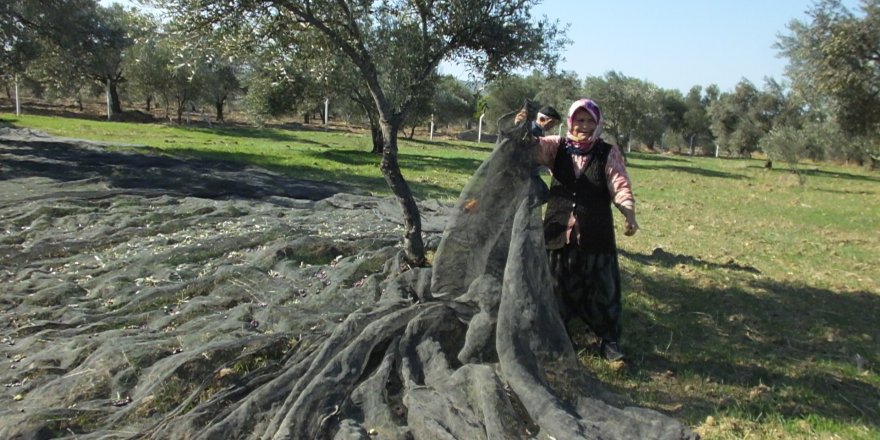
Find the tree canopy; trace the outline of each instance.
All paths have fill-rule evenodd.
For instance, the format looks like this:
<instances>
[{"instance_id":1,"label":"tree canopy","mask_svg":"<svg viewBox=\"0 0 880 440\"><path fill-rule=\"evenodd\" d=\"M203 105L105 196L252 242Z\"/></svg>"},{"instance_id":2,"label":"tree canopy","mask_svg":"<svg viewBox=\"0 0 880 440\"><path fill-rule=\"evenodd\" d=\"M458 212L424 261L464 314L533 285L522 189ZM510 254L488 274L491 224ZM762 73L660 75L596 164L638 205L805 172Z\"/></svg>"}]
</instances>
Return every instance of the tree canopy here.
<instances>
[{"instance_id":1,"label":"tree canopy","mask_svg":"<svg viewBox=\"0 0 880 440\"><path fill-rule=\"evenodd\" d=\"M277 52L279 59L291 59L330 51L340 53L357 73L363 89L368 90L374 104L384 143L380 168L404 213L404 246L407 260L412 264L422 264L425 260L418 209L397 162L397 135L408 113L437 80L436 69L442 60L456 60L472 65L487 78L493 78L526 66L552 67L557 59L557 49L565 42L557 23L531 17L532 2L523 0L511 1L489 0L463 2L451 1L390 0L381 2L315 1L308 2L247 0L232 3L218 0L159 0L158 2L176 15L185 27L194 31L209 30L228 40L227 46L270 42L281 49Z\"/></svg>"},{"instance_id":2,"label":"tree canopy","mask_svg":"<svg viewBox=\"0 0 880 440\"><path fill-rule=\"evenodd\" d=\"M880 138L880 0L862 0L861 5L861 14L854 13L842 5L841 0L820 0L809 13L809 21L794 20L788 25L789 34L780 36L776 47L790 60L786 72L792 81L792 89L808 103L813 111L826 108L846 134L850 136L866 136L872 140L866 148L866 154L880 155L877 145Z\"/></svg>"}]
</instances>

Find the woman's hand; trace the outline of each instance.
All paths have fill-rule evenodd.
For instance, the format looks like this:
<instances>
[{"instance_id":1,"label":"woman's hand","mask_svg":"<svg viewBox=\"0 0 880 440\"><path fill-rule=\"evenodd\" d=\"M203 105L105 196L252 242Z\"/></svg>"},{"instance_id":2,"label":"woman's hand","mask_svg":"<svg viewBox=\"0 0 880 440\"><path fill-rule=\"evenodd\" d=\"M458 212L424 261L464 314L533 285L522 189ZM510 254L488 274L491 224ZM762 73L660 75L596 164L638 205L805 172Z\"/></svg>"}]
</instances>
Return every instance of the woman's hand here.
<instances>
[{"instance_id":1,"label":"woman's hand","mask_svg":"<svg viewBox=\"0 0 880 440\"><path fill-rule=\"evenodd\" d=\"M631 236L635 235L639 228L639 226L635 218L634 214L625 218L625 229L624 234L627 236Z\"/></svg>"},{"instance_id":2,"label":"woman's hand","mask_svg":"<svg viewBox=\"0 0 880 440\"><path fill-rule=\"evenodd\" d=\"M624 204L617 207L624 216L625 220L625 228L624 233L626 236L630 236L635 235L639 228L639 226L636 220L635 207L631 204Z\"/></svg>"}]
</instances>

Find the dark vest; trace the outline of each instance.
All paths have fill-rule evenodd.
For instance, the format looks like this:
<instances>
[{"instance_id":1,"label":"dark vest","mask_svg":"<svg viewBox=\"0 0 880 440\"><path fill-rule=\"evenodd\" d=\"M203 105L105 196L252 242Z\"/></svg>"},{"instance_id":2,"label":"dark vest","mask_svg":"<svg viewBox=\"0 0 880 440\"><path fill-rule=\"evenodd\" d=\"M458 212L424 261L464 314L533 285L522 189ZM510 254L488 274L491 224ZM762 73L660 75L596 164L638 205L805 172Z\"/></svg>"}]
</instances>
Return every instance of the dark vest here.
<instances>
[{"instance_id":1,"label":"dark vest","mask_svg":"<svg viewBox=\"0 0 880 440\"><path fill-rule=\"evenodd\" d=\"M574 211L577 221L577 227L580 233L580 248L587 253L608 254L616 252L614 229L611 205L612 200L609 192L605 170L609 154L613 147L601 140L591 149L587 166L583 174L579 178L575 178L574 167L570 153L566 152L564 138L560 143L552 170L553 177L550 189L550 194L544 218L544 232L547 249L559 249L565 245L565 234L570 216Z\"/></svg>"}]
</instances>

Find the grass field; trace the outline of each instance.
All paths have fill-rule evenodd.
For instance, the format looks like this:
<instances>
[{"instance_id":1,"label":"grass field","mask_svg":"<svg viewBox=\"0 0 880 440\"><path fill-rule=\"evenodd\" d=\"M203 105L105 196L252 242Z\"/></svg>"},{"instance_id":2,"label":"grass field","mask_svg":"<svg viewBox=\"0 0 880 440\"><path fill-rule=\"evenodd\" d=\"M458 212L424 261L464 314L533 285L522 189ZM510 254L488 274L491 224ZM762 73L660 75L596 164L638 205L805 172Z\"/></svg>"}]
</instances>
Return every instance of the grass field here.
<instances>
[{"instance_id":1,"label":"grass field","mask_svg":"<svg viewBox=\"0 0 880 440\"><path fill-rule=\"evenodd\" d=\"M766 171L761 161L633 153L629 155L629 171L634 183L641 231L634 237L619 235L625 299L624 346L633 360L627 368L615 368L584 352L583 362L613 388L641 405L667 412L694 427L707 439L880 439L880 182L880 173L857 168L815 164L799 164L803 182L785 164ZM143 145L178 155L203 155L255 163L296 177L347 183L380 195L388 193L366 135L347 130L178 127L165 125L113 123L52 117L0 115L0 122L17 127L30 127L61 136ZM493 145L470 142L411 140L400 139L400 167L418 198L453 199Z\"/></svg>"}]
</instances>

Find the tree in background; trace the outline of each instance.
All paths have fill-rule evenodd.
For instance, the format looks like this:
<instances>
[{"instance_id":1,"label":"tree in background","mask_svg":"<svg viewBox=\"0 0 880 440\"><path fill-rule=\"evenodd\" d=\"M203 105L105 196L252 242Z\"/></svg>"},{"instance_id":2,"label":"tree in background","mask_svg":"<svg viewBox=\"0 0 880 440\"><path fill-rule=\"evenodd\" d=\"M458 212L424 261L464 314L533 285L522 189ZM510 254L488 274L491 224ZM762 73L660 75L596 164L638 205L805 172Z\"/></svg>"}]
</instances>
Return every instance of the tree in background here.
<instances>
[{"instance_id":1,"label":"tree in background","mask_svg":"<svg viewBox=\"0 0 880 440\"><path fill-rule=\"evenodd\" d=\"M659 99L660 113L664 131L663 131L661 144L664 149L675 149L678 153L686 143L683 134L685 130L685 121L684 116L687 111L687 107L683 96L679 90L663 90L661 89L658 94Z\"/></svg>"},{"instance_id":2,"label":"tree in background","mask_svg":"<svg viewBox=\"0 0 880 440\"><path fill-rule=\"evenodd\" d=\"M863 164L867 159L880 160L880 72L880 0L864 0L861 6L861 16L857 16L843 6L839 0L819 0L809 12L810 19L806 21L793 20L788 26L790 33L779 37L776 47L790 60L785 72L792 81L792 89L812 105L811 112L825 108L841 129L844 137L828 146L842 150L829 156L842 156L847 160ZM853 148L853 141L859 144Z\"/></svg>"},{"instance_id":3,"label":"tree in background","mask_svg":"<svg viewBox=\"0 0 880 440\"><path fill-rule=\"evenodd\" d=\"M434 109L435 119L435 123L445 125L449 125L457 123L465 123L471 120L475 106L474 96L475 90L464 82L450 75L445 75L440 77L432 100Z\"/></svg>"},{"instance_id":4,"label":"tree in background","mask_svg":"<svg viewBox=\"0 0 880 440\"><path fill-rule=\"evenodd\" d=\"M264 68L258 64L246 75L244 81L247 91L245 98L245 109L252 121L260 125L264 124L267 118L290 114L295 110L295 104L303 92L305 87L303 79L280 74L277 70Z\"/></svg>"},{"instance_id":5,"label":"tree in background","mask_svg":"<svg viewBox=\"0 0 880 440\"><path fill-rule=\"evenodd\" d=\"M546 74L539 72L533 72L531 75L533 82L537 82L538 86L538 91L534 98L534 100L542 105L549 105L554 107L564 118L568 109L573 102L583 97L581 91L581 81L576 72L566 71L559 72L550 72Z\"/></svg>"},{"instance_id":6,"label":"tree in background","mask_svg":"<svg viewBox=\"0 0 880 440\"><path fill-rule=\"evenodd\" d=\"M238 93L241 88L236 71L235 66L218 58L211 61L206 66L204 83L202 91L204 95L203 98L214 107L216 121L224 121L224 108L228 99Z\"/></svg>"},{"instance_id":7,"label":"tree in background","mask_svg":"<svg viewBox=\"0 0 880 440\"><path fill-rule=\"evenodd\" d=\"M87 39L82 51L78 54L74 52L68 52L67 60L74 66L78 65L87 76L102 85L106 84L110 97L111 109L113 113L122 113L122 108L119 93L119 85L125 82L123 63L126 49L132 44L131 33L132 15L124 10L118 3L106 8L100 6L96 7L97 19L93 24L93 38ZM74 60L69 55L80 58Z\"/></svg>"},{"instance_id":8,"label":"tree in background","mask_svg":"<svg viewBox=\"0 0 880 440\"><path fill-rule=\"evenodd\" d=\"M34 62L39 70L34 72L41 82L58 90L78 92L87 80L109 94L111 111L115 114L123 113L119 92L120 85L126 81L123 68L123 59L127 48L132 44L131 33L132 15L117 4L107 7L96 5L92 2L82 2L81 8L73 4L65 4L66 14L57 24L59 29L65 29L58 39L42 39L43 47L40 52L40 59Z\"/></svg>"},{"instance_id":9,"label":"tree in background","mask_svg":"<svg viewBox=\"0 0 880 440\"><path fill-rule=\"evenodd\" d=\"M393 4L322 1L305 2L273 1L231 3L218 0L162 0L162 4L179 16L189 29L231 29L226 35L240 35L245 27L261 37L286 41L291 49L312 43L313 39L298 41L297 36L313 37L316 32L322 36L322 44L345 55L355 68L374 101L384 142L380 169L403 211L405 259L412 264L425 264L425 254L418 208L398 165L398 133L408 113L434 78L437 67L444 59L455 59L474 66L489 77L530 65L552 65L557 56L551 48L560 47L557 25L546 20L535 20L530 14L532 2L487 0L467 2L441 1L429 5L415 1L404 1ZM392 78L400 85L399 94L383 86L383 77ZM394 60L384 64L381 60Z\"/></svg>"},{"instance_id":10,"label":"tree in background","mask_svg":"<svg viewBox=\"0 0 880 440\"><path fill-rule=\"evenodd\" d=\"M743 156L749 156L758 149L758 142L764 134L760 123L755 116L754 110L759 99L759 91L752 83L744 79L735 88L734 92L721 94L718 100L712 103L708 110L711 121L710 127L719 147L728 153Z\"/></svg>"},{"instance_id":11,"label":"tree in background","mask_svg":"<svg viewBox=\"0 0 880 440\"><path fill-rule=\"evenodd\" d=\"M123 67L127 78L126 89L130 98L143 101L145 110L151 112L153 103L158 97L162 97L170 86L168 79L167 70L171 63L172 54L169 45L163 40L167 37L160 22L151 16L143 15L135 15L132 21L132 31L135 35L123 61Z\"/></svg>"},{"instance_id":12,"label":"tree in background","mask_svg":"<svg viewBox=\"0 0 880 440\"><path fill-rule=\"evenodd\" d=\"M620 147L626 149L634 139L640 140L652 147L655 142L659 141L665 128L663 124L659 96L660 89L655 85L646 81L628 77L618 72L610 71L603 77L590 76L585 79L583 88L585 96L591 97L597 101L602 109L606 123L604 131L613 138Z\"/></svg>"},{"instance_id":13,"label":"tree in background","mask_svg":"<svg viewBox=\"0 0 880 440\"><path fill-rule=\"evenodd\" d=\"M43 87L60 95L78 95L88 80L109 88L112 111L119 114L122 110L117 87L125 80L121 67L125 49L132 43L127 34L131 16L117 4L107 8L100 6L93 0L39 1L13 0L0 4L0 17L3 23L0 27L3 50L0 62L4 72L23 73L40 82Z\"/></svg>"},{"instance_id":14,"label":"tree in background","mask_svg":"<svg viewBox=\"0 0 880 440\"><path fill-rule=\"evenodd\" d=\"M686 110L683 116L683 122L684 124L682 133L688 144L690 155L694 155L696 145L700 144L702 139L702 145L707 146L714 143L714 137L710 129L710 121L708 113L708 108L710 104L716 100L720 93L716 85L710 85L703 94L702 86L695 86L690 89L686 97L684 102ZM704 148L705 151L711 151L707 148Z\"/></svg>"},{"instance_id":15,"label":"tree in background","mask_svg":"<svg viewBox=\"0 0 880 440\"><path fill-rule=\"evenodd\" d=\"M494 127L494 122L503 115L522 107L526 99L534 99L540 89L540 81L517 75L507 75L490 82L485 88L484 95L481 100L481 108L485 111L484 130Z\"/></svg>"}]
</instances>

